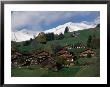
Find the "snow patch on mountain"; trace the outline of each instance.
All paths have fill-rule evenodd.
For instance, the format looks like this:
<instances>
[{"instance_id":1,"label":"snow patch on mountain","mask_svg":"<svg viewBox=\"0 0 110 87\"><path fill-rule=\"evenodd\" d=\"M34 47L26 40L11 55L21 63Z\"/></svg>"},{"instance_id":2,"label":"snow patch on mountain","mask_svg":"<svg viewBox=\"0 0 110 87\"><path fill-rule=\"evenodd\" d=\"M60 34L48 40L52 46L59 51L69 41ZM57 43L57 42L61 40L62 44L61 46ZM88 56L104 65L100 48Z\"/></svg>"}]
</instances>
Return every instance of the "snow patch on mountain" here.
<instances>
[{"instance_id":1,"label":"snow patch on mountain","mask_svg":"<svg viewBox=\"0 0 110 87\"><path fill-rule=\"evenodd\" d=\"M37 32L38 35L39 32L27 30L28 29L22 29L22 30L14 32L11 32L11 41L21 42L22 41L30 40L30 38L34 38L34 34L35 36Z\"/></svg>"}]
</instances>

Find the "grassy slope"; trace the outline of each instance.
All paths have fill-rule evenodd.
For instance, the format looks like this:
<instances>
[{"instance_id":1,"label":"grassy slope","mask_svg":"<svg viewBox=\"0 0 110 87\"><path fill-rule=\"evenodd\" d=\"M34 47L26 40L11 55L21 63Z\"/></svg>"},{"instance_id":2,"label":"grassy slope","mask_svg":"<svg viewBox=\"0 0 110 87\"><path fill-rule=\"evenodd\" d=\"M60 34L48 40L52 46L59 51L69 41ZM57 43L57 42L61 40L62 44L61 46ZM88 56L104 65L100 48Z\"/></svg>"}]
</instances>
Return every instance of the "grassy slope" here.
<instances>
[{"instance_id":1,"label":"grassy slope","mask_svg":"<svg viewBox=\"0 0 110 87\"><path fill-rule=\"evenodd\" d=\"M81 30L81 31L78 31L80 34L78 37L75 38L74 37L69 37L71 33L72 34L72 32L65 34L65 38L62 40L49 41L47 44L48 45L52 44L53 43L57 42L57 43L60 43L61 45L65 45L65 44L73 44L78 42L83 42L86 43L87 40L89 35L93 35L93 34L96 34L96 37L99 37L100 36L100 32L99 29L87 29L87 30ZM68 37L69 37L69 38Z\"/></svg>"},{"instance_id":2,"label":"grassy slope","mask_svg":"<svg viewBox=\"0 0 110 87\"><path fill-rule=\"evenodd\" d=\"M87 66L81 66L81 67L80 71L77 72L75 76L80 77L86 77L84 76L89 77L95 77L100 76L100 66L99 62L100 64L100 59L97 57L93 58L89 58L81 59L77 60L81 63L79 64L82 65L89 62L89 63L93 63Z\"/></svg>"},{"instance_id":3,"label":"grassy slope","mask_svg":"<svg viewBox=\"0 0 110 87\"><path fill-rule=\"evenodd\" d=\"M23 51L27 51L28 52L29 51L36 50L38 46L38 48L42 47L40 48L43 49L45 48L45 50L47 46L48 48L46 49L50 49L49 48L51 44L55 44L56 43L57 44L58 43L62 45L63 46L67 44L73 44L78 42L82 42L86 44L89 34L90 35L96 34L96 37L100 37L100 33L99 29L89 29L85 30L77 31L81 34L77 37L70 37L70 34L72 34L72 32L70 32L64 35L66 37L64 39L60 40L48 41L47 44L43 45L45 44L41 44L35 47L32 46L34 45L23 46L22 45L24 42L16 43L21 45L20 47L19 48L18 46L19 50Z\"/></svg>"}]
</instances>

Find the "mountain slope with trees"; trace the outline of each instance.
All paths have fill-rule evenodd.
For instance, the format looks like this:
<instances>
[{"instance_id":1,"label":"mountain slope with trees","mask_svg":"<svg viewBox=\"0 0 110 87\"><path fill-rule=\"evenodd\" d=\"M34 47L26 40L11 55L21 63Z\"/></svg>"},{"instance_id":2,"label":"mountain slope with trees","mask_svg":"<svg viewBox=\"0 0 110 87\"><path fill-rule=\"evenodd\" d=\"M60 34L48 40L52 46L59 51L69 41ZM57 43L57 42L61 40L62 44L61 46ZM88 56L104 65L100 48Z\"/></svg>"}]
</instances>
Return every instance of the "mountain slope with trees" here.
<instances>
[{"instance_id":1,"label":"mountain slope with trees","mask_svg":"<svg viewBox=\"0 0 110 87\"><path fill-rule=\"evenodd\" d=\"M83 30L81 30L73 32L69 32L68 27L65 28L64 34L62 33L58 34L50 33L46 33L42 32L38 34L38 36L33 39L32 38L29 40L21 42L16 42L12 41L11 43L12 59L11 58L12 64L12 76L54 76L86 76L85 72L86 74L87 72L87 76L100 76L99 71L100 67L99 62L100 64L100 25L98 25L94 28ZM25 72L22 70L28 70L26 71L31 72L25 75L20 73L20 71ZM90 71L89 73L89 70L93 70L93 69L97 70L94 72ZM83 72L83 70L84 68L88 70L88 72L84 70ZM42 72L43 74L41 75L38 71ZM43 70L40 69L43 68ZM36 75L35 73L36 71ZM98 67L95 67L96 66Z\"/></svg>"}]
</instances>

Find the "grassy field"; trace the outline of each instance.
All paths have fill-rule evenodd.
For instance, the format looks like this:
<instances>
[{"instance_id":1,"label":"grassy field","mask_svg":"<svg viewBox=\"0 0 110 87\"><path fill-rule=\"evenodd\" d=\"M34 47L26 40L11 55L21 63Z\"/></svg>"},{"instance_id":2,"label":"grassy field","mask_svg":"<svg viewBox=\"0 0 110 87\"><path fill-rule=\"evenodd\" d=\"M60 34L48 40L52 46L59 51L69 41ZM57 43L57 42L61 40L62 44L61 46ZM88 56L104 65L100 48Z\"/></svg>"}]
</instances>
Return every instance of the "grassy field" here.
<instances>
[{"instance_id":1,"label":"grassy field","mask_svg":"<svg viewBox=\"0 0 110 87\"><path fill-rule=\"evenodd\" d=\"M13 77L96 77L100 76L100 71L99 58L83 58L81 59L82 58L78 59L78 63L79 61L78 65L75 65L71 67L67 68L63 68L60 70L56 72L51 70L49 70L45 68L41 68L37 66L33 66L18 68L12 68L11 75ZM86 63L92 63L89 65L83 65Z\"/></svg>"},{"instance_id":2,"label":"grassy field","mask_svg":"<svg viewBox=\"0 0 110 87\"><path fill-rule=\"evenodd\" d=\"M45 68L41 68L31 67L25 68L27 67L17 68L12 68L12 76L14 76L17 77L15 76L20 77L18 76L23 77L36 77L34 76L39 77L60 77L71 76L75 76L75 75L80 69L80 67L78 66L74 66L70 68L64 68L62 69L57 72L50 70L49 70Z\"/></svg>"}]
</instances>

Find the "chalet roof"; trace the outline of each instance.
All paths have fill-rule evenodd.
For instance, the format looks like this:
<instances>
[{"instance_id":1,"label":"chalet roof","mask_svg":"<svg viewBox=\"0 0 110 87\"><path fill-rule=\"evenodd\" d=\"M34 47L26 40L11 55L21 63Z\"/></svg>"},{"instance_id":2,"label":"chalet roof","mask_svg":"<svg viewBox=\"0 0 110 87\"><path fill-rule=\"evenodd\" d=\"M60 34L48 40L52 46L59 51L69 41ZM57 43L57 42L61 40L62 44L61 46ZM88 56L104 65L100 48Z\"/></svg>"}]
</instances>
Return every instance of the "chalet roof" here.
<instances>
[{"instance_id":1,"label":"chalet roof","mask_svg":"<svg viewBox=\"0 0 110 87\"><path fill-rule=\"evenodd\" d=\"M61 56L67 59L68 58L72 58L73 57L68 51L62 50L57 53L61 54L58 56Z\"/></svg>"},{"instance_id":2,"label":"chalet roof","mask_svg":"<svg viewBox=\"0 0 110 87\"><path fill-rule=\"evenodd\" d=\"M87 53L96 53L90 48L87 49L80 53L86 54Z\"/></svg>"},{"instance_id":3,"label":"chalet roof","mask_svg":"<svg viewBox=\"0 0 110 87\"><path fill-rule=\"evenodd\" d=\"M57 53L59 54L63 54L68 53L68 52L69 51L61 50Z\"/></svg>"},{"instance_id":4,"label":"chalet roof","mask_svg":"<svg viewBox=\"0 0 110 87\"><path fill-rule=\"evenodd\" d=\"M41 51L37 53L39 54L44 53L48 53L49 55L49 52L45 51Z\"/></svg>"},{"instance_id":5,"label":"chalet roof","mask_svg":"<svg viewBox=\"0 0 110 87\"><path fill-rule=\"evenodd\" d=\"M63 47L71 47L71 45L66 45Z\"/></svg>"},{"instance_id":6,"label":"chalet roof","mask_svg":"<svg viewBox=\"0 0 110 87\"><path fill-rule=\"evenodd\" d=\"M15 52L15 55L23 55L21 53L17 52Z\"/></svg>"},{"instance_id":7,"label":"chalet roof","mask_svg":"<svg viewBox=\"0 0 110 87\"><path fill-rule=\"evenodd\" d=\"M37 55L40 56L48 56L50 54L48 52L44 51L41 52Z\"/></svg>"},{"instance_id":8,"label":"chalet roof","mask_svg":"<svg viewBox=\"0 0 110 87\"><path fill-rule=\"evenodd\" d=\"M22 55L26 56L30 56L32 54L28 53L22 53Z\"/></svg>"},{"instance_id":9,"label":"chalet roof","mask_svg":"<svg viewBox=\"0 0 110 87\"><path fill-rule=\"evenodd\" d=\"M63 54L59 56L62 56L66 58L72 58L72 55L68 54Z\"/></svg>"}]
</instances>

